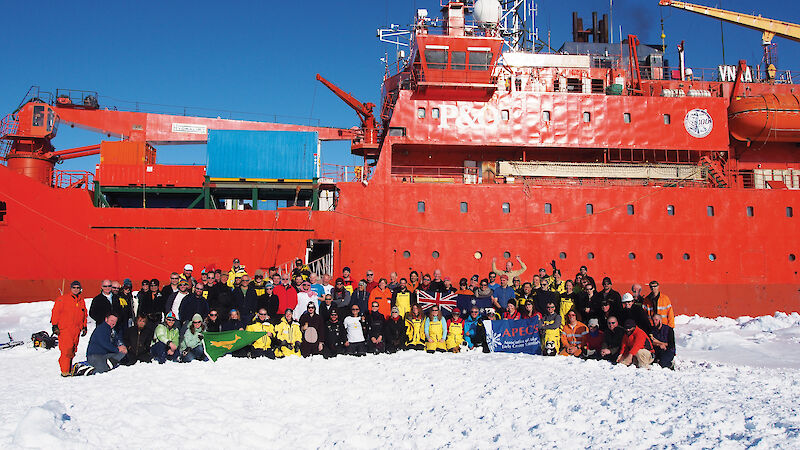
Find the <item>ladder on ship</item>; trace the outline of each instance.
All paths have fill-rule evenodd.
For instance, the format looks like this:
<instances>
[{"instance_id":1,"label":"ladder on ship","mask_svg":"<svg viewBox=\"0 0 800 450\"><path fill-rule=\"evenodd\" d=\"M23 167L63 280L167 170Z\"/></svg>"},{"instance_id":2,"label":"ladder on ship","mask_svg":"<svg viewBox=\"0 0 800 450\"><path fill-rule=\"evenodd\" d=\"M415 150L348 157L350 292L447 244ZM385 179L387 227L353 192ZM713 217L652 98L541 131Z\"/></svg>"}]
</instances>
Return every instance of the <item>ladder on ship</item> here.
<instances>
[{"instance_id":1,"label":"ladder on ship","mask_svg":"<svg viewBox=\"0 0 800 450\"><path fill-rule=\"evenodd\" d=\"M720 161L711 159L707 156L700 157L700 163L706 168L708 176L714 186L724 188L729 187L723 166Z\"/></svg>"}]
</instances>

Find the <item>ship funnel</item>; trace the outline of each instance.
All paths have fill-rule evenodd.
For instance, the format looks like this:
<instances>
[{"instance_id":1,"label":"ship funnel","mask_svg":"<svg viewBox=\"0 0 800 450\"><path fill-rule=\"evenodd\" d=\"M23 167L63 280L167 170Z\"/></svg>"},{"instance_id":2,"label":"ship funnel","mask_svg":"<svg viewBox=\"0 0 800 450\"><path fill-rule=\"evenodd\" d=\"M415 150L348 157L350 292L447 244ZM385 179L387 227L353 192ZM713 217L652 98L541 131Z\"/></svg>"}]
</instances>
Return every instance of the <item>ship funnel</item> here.
<instances>
[{"instance_id":1,"label":"ship funnel","mask_svg":"<svg viewBox=\"0 0 800 450\"><path fill-rule=\"evenodd\" d=\"M484 25L494 25L499 23L502 12L502 8L498 0L478 0L474 3L473 10L473 16L478 23Z\"/></svg>"}]
</instances>

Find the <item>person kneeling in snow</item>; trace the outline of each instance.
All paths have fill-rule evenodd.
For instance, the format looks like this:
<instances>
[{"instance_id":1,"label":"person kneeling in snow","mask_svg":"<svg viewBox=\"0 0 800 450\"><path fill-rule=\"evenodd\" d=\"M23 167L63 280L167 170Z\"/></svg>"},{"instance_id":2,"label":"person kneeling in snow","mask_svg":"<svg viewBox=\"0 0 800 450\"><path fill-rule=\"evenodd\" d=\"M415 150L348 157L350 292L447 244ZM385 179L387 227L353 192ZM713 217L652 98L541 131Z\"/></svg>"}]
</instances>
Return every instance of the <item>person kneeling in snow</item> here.
<instances>
[{"instance_id":1,"label":"person kneeling in snow","mask_svg":"<svg viewBox=\"0 0 800 450\"><path fill-rule=\"evenodd\" d=\"M626 333L623 339L620 354L617 359L618 363L623 364L627 366L633 364L640 368L649 368L654 359L653 352L653 346L650 339L644 331L637 327L634 319L627 319L624 325Z\"/></svg>"},{"instance_id":2,"label":"person kneeling in snow","mask_svg":"<svg viewBox=\"0 0 800 450\"><path fill-rule=\"evenodd\" d=\"M140 312L136 320L135 326L129 328L124 332L123 341L127 349L127 354L122 363L128 365L132 365L138 362L150 362L152 358L150 350L154 332L154 327L150 326L148 322L148 315L144 312Z\"/></svg>"},{"instance_id":3,"label":"person kneeling in snow","mask_svg":"<svg viewBox=\"0 0 800 450\"><path fill-rule=\"evenodd\" d=\"M205 329L202 316L196 312L192 317L192 321L184 333L183 338L180 343L181 360L184 362L190 362L196 359L203 361L209 360L205 354L203 343L203 333Z\"/></svg>"},{"instance_id":4,"label":"person kneeling in snow","mask_svg":"<svg viewBox=\"0 0 800 450\"><path fill-rule=\"evenodd\" d=\"M663 317L659 314L653 315L653 324L650 336L654 346L655 356L655 360L661 367L668 368L673 368L673 362L676 352L674 330L669 326L663 323Z\"/></svg>"},{"instance_id":5,"label":"person kneeling in snow","mask_svg":"<svg viewBox=\"0 0 800 450\"><path fill-rule=\"evenodd\" d=\"M88 364L94 367L96 373L102 373L116 368L127 353L127 348L119 342L113 330L117 323L118 318L114 313L110 313L103 322L97 325L90 338L87 350L87 360ZM112 363L110 368L108 363Z\"/></svg>"},{"instance_id":6,"label":"person kneeling in snow","mask_svg":"<svg viewBox=\"0 0 800 450\"><path fill-rule=\"evenodd\" d=\"M246 327L246 331L257 332L265 332L266 334L254 342L250 351L251 358L266 357L270 359L275 359L274 349L272 347L272 341L275 335L273 326L269 319L266 308L261 307L258 311L256 317L251 324Z\"/></svg>"},{"instance_id":7,"label":"person kneeling in snow","mask_svg":"<svg viewBox=\"0 0 800 450\"><path fill-rule=\"evenodd\" d=\"M302 332L300 328L299 323L293 320L293 310L290 308L286 308L284 316L279 324L275 328L275 333L278 344L278 348L275 352L275 357L280 358L291 355L300 356L300 345L302 338Z\"/></svg>"},{"instance_id":8,"label":"person kneeling in snow","mask_svg":"<svg viewBox=\"0 0 800 450\"><path fill-rule=\"evenodd\" d=\"M178 346L179 340L179 330L176 324L176 319L174 314L170 311L166 316L164 322L158 325L155 330L154 342L151 348L151 353L153 357L159 364L163 364L166 360L177 361L179 356Z\"/></svg>"}]
</instances>

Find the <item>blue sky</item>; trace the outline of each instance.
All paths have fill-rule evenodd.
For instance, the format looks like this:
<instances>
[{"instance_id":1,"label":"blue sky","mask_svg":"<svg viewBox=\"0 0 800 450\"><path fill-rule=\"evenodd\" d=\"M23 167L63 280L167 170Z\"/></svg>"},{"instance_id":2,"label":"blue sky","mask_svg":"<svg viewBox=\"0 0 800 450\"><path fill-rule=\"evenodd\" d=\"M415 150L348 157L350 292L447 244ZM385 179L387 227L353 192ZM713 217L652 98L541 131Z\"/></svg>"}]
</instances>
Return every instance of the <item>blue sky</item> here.
<instances>
[{"instance_id":1,"label":"blue sky","mask_svg":"<svg viewBox=\"0 0 800 450\"><path fill-rule=\"evenodd\" d=\"M4 63L0 75L0 110L11 113L30 85L40 85L42 89L71 88L98 91L101 105L132 109L141 101L140 110L182 112L182 106L207 108L187 110L192 114L269 121L277 114L279 121L317 123L329 126L350 127L357 124L355 113L313 78L318 72L364 101L379 103L380 83L384 71L380 58L394 49L377 41L375 29L395 23L405 26L411 23L416 8L427 8L433 16L437 15L439 0L398 1L376 0L265 2L226 1L46 1L4 3ZM623 34L636 33L644 43L660 43L660 13L664 16L668 59L677 64L676 43L686 40L688 66L713 68L722 62L719 22L674 9L659 8L656 0L615 0L613 27L623 26ZM546 41L548 29L555 49L571 37L571 11L577 10L588 24L593 10L608 11L608 1L577 0L569 2L548 0L538 2L537 26L541 38ZM731 25L724 25L725 59L728 65L743 57L755 65L761 58L760 33ZM795 2L755 2L740 0L722 0L723 8L800 23L800 6ZM202 148L183 146L161 146L157 157L160 163L203 164L205 159ZM97 143L102 136L63 127L54 142L58 150ZM800 69L800 45L777 37L780 69ZM354 165L358 160L349 154L349 145L344 143L323 145L323 162ZM62 169L92 169L99 158L91 157L64 162ZM168 108L143 103L177 105Z\"/></svg>"}]
</instances>

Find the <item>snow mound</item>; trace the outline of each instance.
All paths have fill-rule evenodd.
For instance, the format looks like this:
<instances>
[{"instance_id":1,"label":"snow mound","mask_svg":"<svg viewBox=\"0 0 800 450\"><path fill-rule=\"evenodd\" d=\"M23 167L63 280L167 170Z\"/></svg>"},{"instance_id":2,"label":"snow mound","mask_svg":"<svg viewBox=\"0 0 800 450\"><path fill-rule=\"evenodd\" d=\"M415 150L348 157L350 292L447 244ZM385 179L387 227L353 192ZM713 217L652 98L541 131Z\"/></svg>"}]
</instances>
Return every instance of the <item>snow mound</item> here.
<instances>
[{"instance_id":1,"label":"snow mound","mask_svg":"<svg viewBox=\"0 0 800 450\"><path fill-rule=\"evenodd\" d=\"M80 442L76 441L70 431L70 416L66 414L66 409L63 404L56 400L51 400L40 406L30 408L18 424L14 433L12 444L26 448L80 448Z\"/></svg>"}]
</instances>

